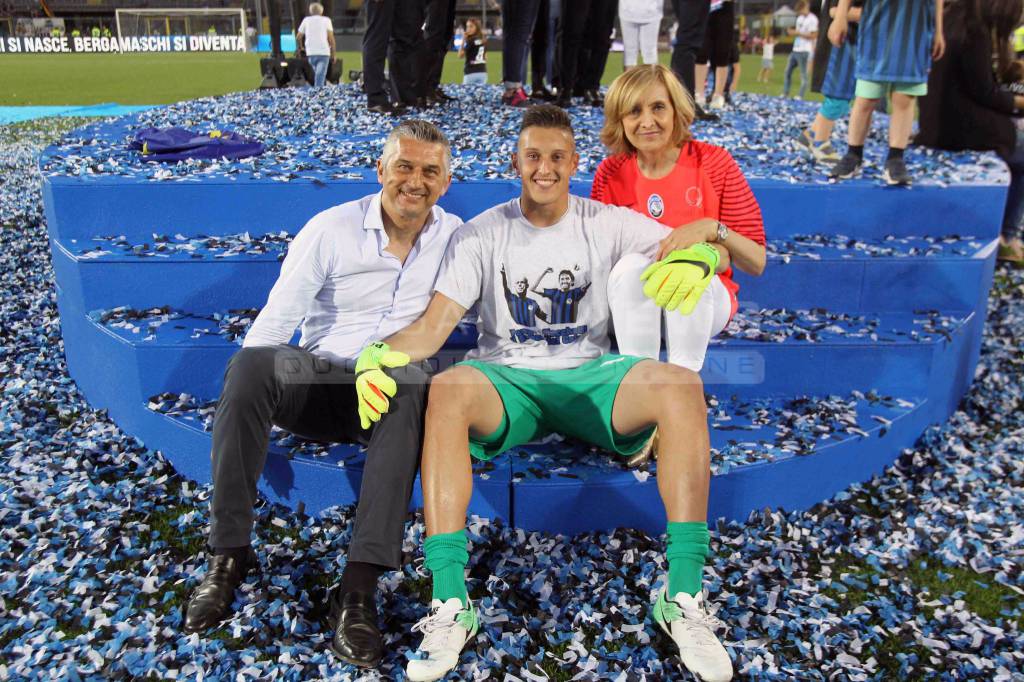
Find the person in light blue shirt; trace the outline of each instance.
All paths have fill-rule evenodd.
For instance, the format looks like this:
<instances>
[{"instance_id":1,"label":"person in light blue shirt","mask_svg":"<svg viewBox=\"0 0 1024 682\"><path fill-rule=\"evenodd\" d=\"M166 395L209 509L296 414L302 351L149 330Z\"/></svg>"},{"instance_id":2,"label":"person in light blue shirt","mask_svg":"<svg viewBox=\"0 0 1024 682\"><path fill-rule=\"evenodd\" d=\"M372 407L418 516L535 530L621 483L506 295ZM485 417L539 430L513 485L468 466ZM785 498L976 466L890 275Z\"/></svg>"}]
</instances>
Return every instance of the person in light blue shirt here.
<instances>
[{"instance_id":1,"label":"person in light blue shirt","mask_svg":"<svg viewBox=\"0 0 1024 682\"><path fill-rule=\"evenodd\" d=\"M368 446L354 528L339 588L330 595L331 619L336 631L329 647L338 658L358 666L374 667L384 651L375 608L378 576L401 566L404 524L419 457L428 375L421 365L390 370L399 385L387 415L369 432L354 418L356 404L351 363L368 340L385 337L409 325L426 309L449 241L463 221L435 205L451 183L450 144L432 123L407 119L390 132L378 165L379 193L330 208L314 216L295 236L267 301L227 368L213 428L211 518L209 571L188 602L184 624L186 632L199 632L216 625L227 615L236 588L257 560L250 546L258 481L265 463L272 425L301 436L325 442L358 441ZM296 346L289 343L301 322L301 336Z\"/></svg>"}]
</instances>

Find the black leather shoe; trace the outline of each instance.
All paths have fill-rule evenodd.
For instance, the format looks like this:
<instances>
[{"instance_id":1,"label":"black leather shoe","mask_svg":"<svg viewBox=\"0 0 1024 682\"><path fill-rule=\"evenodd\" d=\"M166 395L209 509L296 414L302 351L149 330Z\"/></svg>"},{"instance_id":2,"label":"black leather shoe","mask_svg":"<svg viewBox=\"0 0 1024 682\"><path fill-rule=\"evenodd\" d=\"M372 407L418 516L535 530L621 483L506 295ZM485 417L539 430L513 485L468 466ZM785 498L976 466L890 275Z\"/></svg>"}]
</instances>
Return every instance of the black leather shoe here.
<instances>
[{"instance_id":1,"label":"black leather shoe","mask_svg":"<svg viewBox=\"0 0 1024 682\"><path fill-rule=\"evenodd\" d=\"M380 662L383 655L383 645L382 636L378 626L378 619L375 594L354 591L343 594L336 588L329 597L330 609L329 617L335 632L329 647L336 657L345 662L361 667L376 667Z\"/></svg>"},{"instance_id":2,"label":"black leather shoe","mask_svg":"<svg viewBox=\"0 0 1024 682\"><path fill-rule=\"evenodd\" d=\"M241 560L225 555L215 555L210 559L205 577L193 593L186 607L183 628L186 633L198 632L218 624L227 616L234 597L234 592L257 562L254 551L249 547L247 558Z\"/></svg>"},{"instance_id":3,"label":"black leather shoe","mask_svg":"<svg viewBox=\"0 0 1024 682\"><path fill-rule=\"evenodd\" d=\"M695 105L695 116L697 120L712 122L719 121L720 117L718 115L704 109L699 105Z\"/></svg>"},{"instance_id":4,"label":"black leather shoe","mask_svg":"<svg viewBox=\"0 0 1024 682\"><path fill-rule=\"evenodd\" d=\"M456 100L457 98L447 94L439 85L433 92L430 96L431 97L441 104Z\"/></svg>"},{"instance_id":5,"label":"black leather shoe","mask_svg":"<svg viewBox=\"0 0 1024 682\"><path fill-rule=\"evenodd\" d=\"M585 103L594 107L603 107L604 103L604 99L598 90L586 90L583 96Z\"/></svg>"},{"instance_id":6,"label":"black leather shoe","mask_svg":"<svg viewBox=\"0 0 1024 682\"><path fill-rule=\"evenodd\" d=\"M552 103L560 108L567 109L573 106L572 99L567 94L563 93L559 93L559 95L554 99Z\"/></svg>"},{"instance_id":7,"label":"black leather shoe","mask_svg":"<svg viewBox=\"0 0 1024 682\"><path fill-rule=\"evenodd\" d=\"M530 98L538 101L549 102L553 101L557 96L544 86L533 87L530 94Z\"/></svg>"}]
</instances>

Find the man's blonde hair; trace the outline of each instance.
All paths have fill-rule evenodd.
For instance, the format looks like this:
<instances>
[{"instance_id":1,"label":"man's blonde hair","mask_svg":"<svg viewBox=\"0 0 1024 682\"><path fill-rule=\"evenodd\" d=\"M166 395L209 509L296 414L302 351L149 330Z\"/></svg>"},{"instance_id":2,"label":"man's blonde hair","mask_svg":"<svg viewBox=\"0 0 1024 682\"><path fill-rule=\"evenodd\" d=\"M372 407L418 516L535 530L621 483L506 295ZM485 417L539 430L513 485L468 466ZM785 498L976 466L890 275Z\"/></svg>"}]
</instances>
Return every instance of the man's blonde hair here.
<instances>
[{"instance_id":1,"label":"man's blonde hair","mask_svg":"<svg viewBox=\"0 0 1024 682\"><path fill-rule=\"evenodd\" d=\"M649 88L658 84L665 86L674 112L671 145L680 146L692 139L690 128L695 117L695 108L693 99L670 69L660 64L634 66L627 70L613 81L605 98L604 111L605 121L599 138L611 154L633 153L637 150L627 139L622 121L625 116L638 106Z\"/></svg>"}]
</instances>

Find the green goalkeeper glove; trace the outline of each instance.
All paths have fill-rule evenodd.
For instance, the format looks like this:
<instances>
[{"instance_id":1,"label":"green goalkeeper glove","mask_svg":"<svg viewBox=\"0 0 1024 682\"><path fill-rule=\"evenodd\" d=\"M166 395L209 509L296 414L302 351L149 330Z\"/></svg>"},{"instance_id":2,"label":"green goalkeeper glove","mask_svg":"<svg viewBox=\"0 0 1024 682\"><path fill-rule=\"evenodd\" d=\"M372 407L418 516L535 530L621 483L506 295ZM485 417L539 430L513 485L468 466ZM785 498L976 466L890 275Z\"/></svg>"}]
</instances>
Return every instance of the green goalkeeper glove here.
<instances>
[{"instance_id":1,"label":"green goalkeeper glove","mask_svg":"<svg viewBox=\"0 0 1024 682\"><path fill-rule=\"evenodd\" d=\"M720 258L717 249L705 243L699 243L684 249L673 251L663 259L650 265L641 275L641 281L645 282L643 293L661 307L669 312L678 308L680 313L687 315L693 311L702 294L715 274Z\"/></svg>"},{"instance_id":2,"label":"green goalkeeper glove","mask_svg":"<svg viewBox=\"0 0 1024 682\"><path fill-rule=\"evenodd\" d=\"M358 357L355 369L356 375L356 388L358 399L358 411L362 428L367 429L375 422L379 421L382 415L388 411L389 407L388 397L393 397L397 391L397 383L383 371L383 367L392 368L405 366L411 361L406 353L391 350L385 342L375 342L363 349Z\"/></svg>"}]
</instances>

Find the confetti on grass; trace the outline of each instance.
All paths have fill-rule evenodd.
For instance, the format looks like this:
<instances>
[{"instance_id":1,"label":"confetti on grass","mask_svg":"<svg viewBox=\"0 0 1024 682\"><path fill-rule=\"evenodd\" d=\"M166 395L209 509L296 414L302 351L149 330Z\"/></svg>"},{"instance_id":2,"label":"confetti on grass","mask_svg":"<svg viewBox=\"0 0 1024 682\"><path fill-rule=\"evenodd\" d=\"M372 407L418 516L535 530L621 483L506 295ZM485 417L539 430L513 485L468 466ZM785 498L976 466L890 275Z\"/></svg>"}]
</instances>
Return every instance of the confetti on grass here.
<instances>
[{"instance_id":1,"label":"confetti on grass","mask_svg":"<svg viewBox=\"0 0 1024 682\"><path fill-rule=\"evenodd\" d=\"M164 182L219 178L231 181L262 180L320 183L340 179L375 179L374 170L394 118L366 111L364 94L350 83L339 87L240 92L149 109L109 123L96 123L69 134L42 159L43 173L52 177L145 179ZM793 150L792 136L812 121L817 110L815 103L742 93L715 124L696 122L693 129L698 139L726 147L749 178L825 184L827 169ZM412 113L437 124L453 142L453 174L457 181L516 177L509 163L523 110L500 106L500 87L451 86L447 90L458 98L452 105ZM231 129L266 145L263 155L240 161L190 160L172 164L151 164L126 148L136 128L180 126L195 130ZM952 185L981 182L1007 182L1005 166L992 154L943 152L913 147L907 150L908 165L920 184ZM580 174L591 175L606 153L598 138L603 121L603 109L581 106L570 109L581 159ZM882 158L886 149L887 116L876 116L866 146L865 178L881 183ZM840 121L835 132L837 139L845 139L845 122Z\"/></svg>"},{"instance_id":2,"label":"confetti on grass","mask_svg":"<svg viewBox=\"0 0 1024 682\"><path fill-rule=\"evenodd\" d=\"M418 642L408 627L424 614L430 587L422 563L422 517L413 517L406 531L404 568L381 581L387 655L378 672L364 674L327 654L320 602L325 588L338 574L351 534L353 509L335 508L313 518L260 502L255 538L262 568L240 590L232 619L206 636L180 634L182 602L202 576L210 487L181 479L158 453L147 450L83 400L66 373L36 167L40 147L62 132L63 122L0 129L0 596L0 677L7 679L253 679L308 680L401 679L405 656ZM1024 674L1024 577L1022 573L1024 481L1024 271L999 268L991 302L975 384L948 425L930 431L886 473L804 513L759 512L744 522L716 525L705 575L712 603L731 628L725 637L739 680L1020 680ZM472 518L469 586L480 612L482 631L467 647L452 680L629 680L688 679L670 645L647 618L652 591L666 570L662 539L631 530L565 536L523 531ZM345 116L326 105L316 117Z\"/></svg>"}]
</instances>

